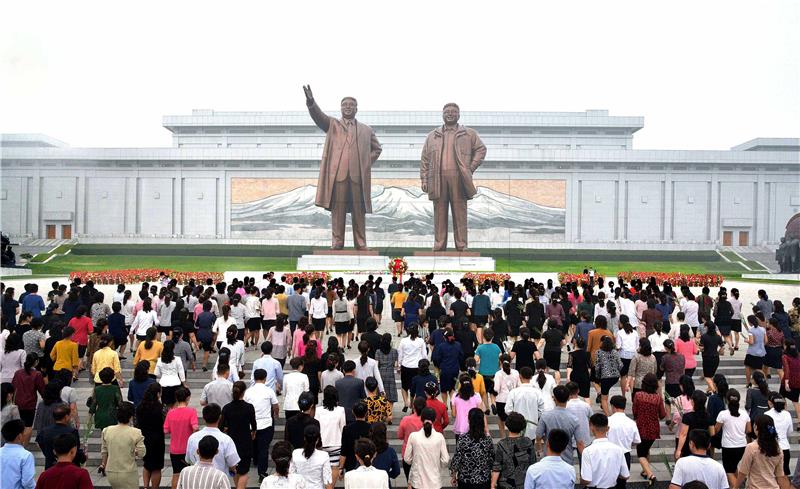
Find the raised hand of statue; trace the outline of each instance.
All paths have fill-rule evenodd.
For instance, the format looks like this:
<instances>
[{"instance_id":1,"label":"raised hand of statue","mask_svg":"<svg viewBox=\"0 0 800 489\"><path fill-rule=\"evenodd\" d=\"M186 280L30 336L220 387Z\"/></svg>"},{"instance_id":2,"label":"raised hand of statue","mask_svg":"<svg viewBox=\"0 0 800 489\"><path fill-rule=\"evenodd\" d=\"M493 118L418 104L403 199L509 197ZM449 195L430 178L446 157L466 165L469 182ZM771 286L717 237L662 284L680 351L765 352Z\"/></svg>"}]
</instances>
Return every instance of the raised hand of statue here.
<instances>
[{"instance_id":1,"label":"raised hand of statue","mask_svg":"<svg viewBox=\"0 0 800 489\"><path fill-rule=\"evenodd\" d=\"M313 94L310 85L304 85L303 88L307 102L309 102L313 101Z\"/></svg>"}]
</instances>

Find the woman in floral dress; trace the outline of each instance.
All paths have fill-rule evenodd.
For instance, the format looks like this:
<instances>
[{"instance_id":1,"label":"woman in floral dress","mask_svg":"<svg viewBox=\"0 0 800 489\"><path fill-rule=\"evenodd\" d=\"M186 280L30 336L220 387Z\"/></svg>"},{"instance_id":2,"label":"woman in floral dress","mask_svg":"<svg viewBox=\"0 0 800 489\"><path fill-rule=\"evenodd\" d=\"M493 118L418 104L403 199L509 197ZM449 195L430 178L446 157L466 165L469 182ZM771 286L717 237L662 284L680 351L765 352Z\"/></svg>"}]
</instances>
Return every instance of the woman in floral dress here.
<instances>
[{"instance_id":1,"label":"woman in floral dress","mask_svg":"<svg viewBox=\"0 0 800 489\"><path fill-rule=\"evenodd\" d=\"M392 335L386 332L382 337L380 346L375 353L375 358L378 362L379 369L384 385L384 395L391 405L398 401L398 397L395 378L398 367L398 353L396 349L392 348ZM391 424L391 417L386 423Z\"/></svg>"}]
</instances>

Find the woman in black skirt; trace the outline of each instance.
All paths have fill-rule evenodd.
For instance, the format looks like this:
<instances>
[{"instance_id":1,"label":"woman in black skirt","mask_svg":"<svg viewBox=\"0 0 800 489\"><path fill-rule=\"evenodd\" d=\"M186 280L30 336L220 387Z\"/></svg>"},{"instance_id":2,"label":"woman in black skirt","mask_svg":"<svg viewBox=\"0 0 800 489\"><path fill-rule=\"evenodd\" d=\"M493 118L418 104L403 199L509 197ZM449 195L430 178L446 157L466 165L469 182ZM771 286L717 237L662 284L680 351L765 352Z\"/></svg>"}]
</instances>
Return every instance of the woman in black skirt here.
<instances>
[{"instance_id":1,"label":"woman in black skirt","mask_svg":"<svg viewBox=\"0 0 800 489\"><path fill-rule=\"evenodd\" d=\"M585 343L583 339L579 334L573 337L573 349L569 354L567 368L567 376L570 381L576 383L579 387L579 396L585 400L590 400L590 374L589 355L585 348Z\"/></svg>"},{"instance_id":2,"label":"woman in black skirt","mask_svg":"<svg viewBox=\"0 0 800 489\"><path fill-rule=\"evenodd\" d=\"M765 345L766 354L764 358L764 372L768 380L771 378L770 372L770 368L776 369L779 377L782 377L782 359L784 338L784 334L779 326L777 319L773 317L768 320L766 328Z\"/></svg>"},{"instance_id":3,"label":"woman in black skirt","mask_svg":"<svg viewBox=\"0 0 800 489\"><path fill-rule=\"evenodd\" d=\"M158 489L161 481L161 472L164 466L165 444L163 406L160 400L161 390L160 384L154 382L146 390L142 401L136 409L136 424L143 434L146 451L143 460L143 488L148 489Z\"/></svg>"},{"instance_id":4,"label":"woman in black skirt","mask_svg":"<svg viewBox=\"0 0 800 489\"><path fill-rule=\"evenodd\" d=\"M514 342L519 335L520 328L522 324L524 306L520 300L519 294L517 290L514 290L510 299L506 303L504 307L505 316L508 322L509 328L509 335Z\"/></svg>"},{"instance_id":5,"label":"woman in black skirt","mask_svg":"<svg viewBox=\"0 0 800 489\"><path fill-rule=\"evenodd\" d=\"M720 355L724 353L725 343L723 339L717 332L717 328L714 322L708 320L705 324L706 332L700 337L700 349L702 353L702 361L703 375L708 386L709 392L714 392L714 387L713 378L719 366L720 360Z\"/></svg>"},{"instance_id":6,"label":"woman in black skirt","mask_svg":"<svg viewBox=\"0 0 800 489\"><path fill-rule=\"evenodd\" d=\"M223 407L219 429L232 438L241 461L237 464L235 480L235 487L246 487L253 454L253 435L257 429L254 406L242 400L247 386L243 381L236 381L232 389L232 401Z\"/></svg>"},{"instance_id":7,"label":"woman in black skirt","mask_svg":"<svg viewBox=\"0 0 800 489\"><path fill-rule=\"evenodd\" d=\"M373 313L372 307L370 303L370 299L368 294L366 285L361 285L356 301L355 308L356 306L356 321L358 334L360 335L366 332L366 322L368 318L372 317Z\"/></svg>"}]
</instances>

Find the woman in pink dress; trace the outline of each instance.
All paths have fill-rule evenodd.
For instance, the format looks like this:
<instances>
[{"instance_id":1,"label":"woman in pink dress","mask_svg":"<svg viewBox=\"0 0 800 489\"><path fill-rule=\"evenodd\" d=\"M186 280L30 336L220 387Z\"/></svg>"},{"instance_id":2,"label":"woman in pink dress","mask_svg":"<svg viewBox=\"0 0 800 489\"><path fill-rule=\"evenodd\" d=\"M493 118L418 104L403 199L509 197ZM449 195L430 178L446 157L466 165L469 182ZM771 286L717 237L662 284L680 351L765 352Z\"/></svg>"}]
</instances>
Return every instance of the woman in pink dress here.
<instances>
[{"instance_id":1,"label":"woman in pink dress","mask_svg":"<svg viewBox=\"0 0 800 489\"><path fill-rule=\"evenodd\" d=\"M453 397L451 402L452 410L452 415L455 420L453 430L457 438L468 432L469 428L468 418L468 414L471 409L478 407L483 411L484 407L480 396L475 393L469 374L464 373L459 376L459 386L457 394Z\"/></svg>"},{"instance_id":2,"label":"woman in pink dress","mask_svg":"<svg viewBox=\"0 0 800 489\"><path fill-rule=\"evenodd\" d=\"M697 366L697 361L696 356L698 352L697 344L694 338L690 334L689 326L684 324L685 325L681 325L679 336L675 341L675 348L676 352L685 358L685 374L691 377L694 373Z\"/></svg>"}]
</instances>

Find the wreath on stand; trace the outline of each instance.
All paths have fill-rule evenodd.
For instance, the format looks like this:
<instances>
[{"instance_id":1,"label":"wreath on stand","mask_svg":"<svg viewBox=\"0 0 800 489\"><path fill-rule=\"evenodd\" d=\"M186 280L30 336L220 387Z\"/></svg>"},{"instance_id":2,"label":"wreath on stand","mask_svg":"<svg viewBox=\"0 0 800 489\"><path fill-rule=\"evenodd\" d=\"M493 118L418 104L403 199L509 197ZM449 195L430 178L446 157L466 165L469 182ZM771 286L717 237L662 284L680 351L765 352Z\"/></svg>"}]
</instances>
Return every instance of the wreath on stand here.
<instances>
[{"instance_id":1,"label":"wreath on stand","mask_svg":"<svg viewBox=\"0 0 800 489\"><path fill-rule=\"evenodd\" d=\"M396 258L390 259L388 268L393 277L398 277L400 283L403 283L402 276L408 269L408 264L403 258L399 257L394 257Z\"/></svg>"}]
</instances>

